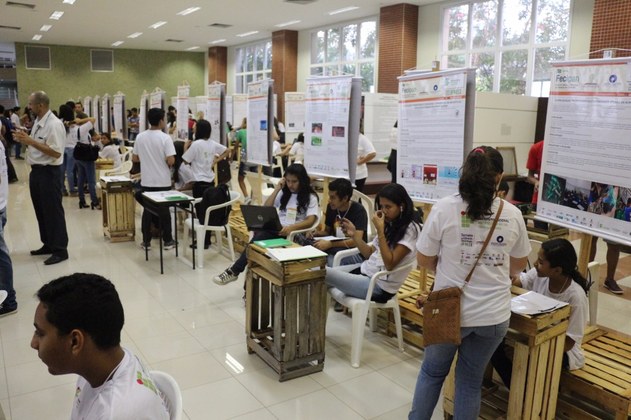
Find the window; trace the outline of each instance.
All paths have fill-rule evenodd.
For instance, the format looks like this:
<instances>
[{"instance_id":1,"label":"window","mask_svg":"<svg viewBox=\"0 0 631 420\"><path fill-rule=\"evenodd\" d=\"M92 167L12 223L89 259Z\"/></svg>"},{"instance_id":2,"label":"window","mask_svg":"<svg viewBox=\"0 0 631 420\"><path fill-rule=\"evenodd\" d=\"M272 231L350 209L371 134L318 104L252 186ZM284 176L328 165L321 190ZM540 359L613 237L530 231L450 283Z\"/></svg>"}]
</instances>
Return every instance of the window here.
<instances>
[{"instance_id":1,"label":"window","mask_svg":"<svg viewBox=\"0 0 631 420\"><path fill-rule=\"evenodd\" d=\"M442 50L442 67L477 67L476 78L477 91L490 91L523 95L548 96L550 87L550 62L566 59L569 47L569 32L571 0L488 0L484 1L472 1L452 6L443 8Z\"/></svg>"},{"instance_id":2,"label":"window","mask_svg":"<svg viewBox=\"0 0 631 420\"><path fill-rule=\"evenodd\" d=\"M236 81L235 93L247 93L247 84L253 81L271 78L272 70L272 41L265 41L260 43L243 46L236 49L236 67L235 71Z\"/></svg>"},{"instance_id":3,"label":"window","mask_svg":"<svg viewBox=\"0 0 631 420\"><path fill-rule=\"evenodd\" d=\"M377 26L376 19L365 21L350 23L344 25L315 30L311 35L311 75L354 75L362 78L362 92L375 92L375 71L377 36Z\"/></svg>"}]
</instances>

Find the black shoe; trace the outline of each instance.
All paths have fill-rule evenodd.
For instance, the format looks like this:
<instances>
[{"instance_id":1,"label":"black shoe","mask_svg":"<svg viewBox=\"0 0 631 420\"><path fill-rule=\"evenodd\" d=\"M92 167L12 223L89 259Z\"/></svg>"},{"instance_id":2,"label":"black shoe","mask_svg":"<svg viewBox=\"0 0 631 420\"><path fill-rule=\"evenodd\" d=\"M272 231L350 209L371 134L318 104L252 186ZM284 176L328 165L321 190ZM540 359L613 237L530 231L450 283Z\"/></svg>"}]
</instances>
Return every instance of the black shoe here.
<instances>
[{"instance_id":1,"label":"black shoe","mask_svg":"<svg viewBox=\"0 0 631 420\"><path fill-rule=\"evenodd\" d=\"M54 252L45 246L43 246L39 249L30 251L30 254L34 256L41 255L46 255L51 254Z\"/></svg>"},{"instance_id":2,"label":"black shoe","mask_svg":"<svg viewBox=\"0 0 631 420\"><path fill-rule=\"evenodd\" d=\"M68 257L67 253L65 254L54 254L43 262L46 265L53 265L68 259Z\"/></svg>"},{"instance_id":3,"label":"black shoe","mask_svg":"<svg viewBox=\"0 0 631 420\"><path fill-rule=\"evenodd\" d=\"M91 204L90 206L92 210L97 209L97 210L101 210L101 206L99 202L91 202Z\"/></svg>"},{"instance_id":4,"label":"black shoe","mask_svg":"<svg viewBox=\"0 0 631 420\"><path fill-rule=\"evenodd\" d=\"M79 208L81 209L88 208L91 206L89 206L85 203L80 202L79 204Z\"/></svg>"},{"instance_id":5,"label":"black shoe","mask_svg":"<svg viewBox=\"0 0 631 420\"><path fill-rule=\"evenodd\" d=\"M19 311L18 310L17 306L16 306L12 308L8 307L0 306L0 318L17 313Z\"/></svg>"}]
</instances>

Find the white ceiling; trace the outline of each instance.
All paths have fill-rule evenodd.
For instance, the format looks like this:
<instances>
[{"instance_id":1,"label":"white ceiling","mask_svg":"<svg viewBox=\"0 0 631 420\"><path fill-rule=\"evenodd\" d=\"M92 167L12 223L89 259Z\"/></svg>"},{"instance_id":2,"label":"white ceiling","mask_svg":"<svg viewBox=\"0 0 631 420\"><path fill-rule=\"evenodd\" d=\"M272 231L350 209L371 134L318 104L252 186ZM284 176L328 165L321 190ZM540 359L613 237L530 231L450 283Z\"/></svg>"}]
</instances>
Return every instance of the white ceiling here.
<instances>
[{"instance_id":1,"label":"white ceiling","mask_svg":"<svg viewBox=\"0 0 631 420\"><path fill-rule=\"evenodd\" d=\"M117 41L125 41L117 48L183 51L191 47L200 46L196 51L203 51L210 46L229 46L247 43L271 37L272 32L283 29L303 30L379 14L379 7L405 2L417 5L434 3L440 0L320 0L304 5L288 3L284 0L234 0L230 1L206 0L78 0L73 5L63 4L63 0L0 0L0 25L20 27L20 30L0 29L0 41L113 48L111 44ZM331 16L327 13L349 6L360 6L356 10ZM176 15L180 11L194 6L202 7L200 11L184 16ZM60 20L53 20L48 17L55 11L65 12ZM35 9L7 5L12 2L35 5ZM274 25L299 19L300 23L280 28ZM252 31L260 31L256 35L240 38L235 35ZM233 25L227 29L209 27L213 23ZM159 21L167 21L156 30L148 27ZM42 25L53 25L48 32L39 31ZM136 32L143 32L139 37L132 39L127 36ZM43 38L39 41L31 40L35 34L41 34ZM167 39L179 39L181 43L166 42ZM209 42L225 38L225 41L215 44Z\"/></svg>"}]
</instances>

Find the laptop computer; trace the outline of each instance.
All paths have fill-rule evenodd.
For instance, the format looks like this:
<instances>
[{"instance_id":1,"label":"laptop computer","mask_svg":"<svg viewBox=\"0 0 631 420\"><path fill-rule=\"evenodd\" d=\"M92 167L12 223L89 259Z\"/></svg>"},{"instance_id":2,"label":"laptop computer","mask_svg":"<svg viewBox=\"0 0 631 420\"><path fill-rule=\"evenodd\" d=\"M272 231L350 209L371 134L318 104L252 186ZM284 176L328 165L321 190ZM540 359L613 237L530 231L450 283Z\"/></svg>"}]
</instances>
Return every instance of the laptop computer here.
<instances>
[{"instance_id":1,"label":"laptop computer","mask_svg":"<svg viewBox=\"0 0 631 420\"><path fill-rule=\"evenodd\" d=\"M249 231L259 231L263 230L274 231L280 231L282 228L276 208L272 206L241 205L241 210L247 227Z\"/></svg>"}]
</instances>

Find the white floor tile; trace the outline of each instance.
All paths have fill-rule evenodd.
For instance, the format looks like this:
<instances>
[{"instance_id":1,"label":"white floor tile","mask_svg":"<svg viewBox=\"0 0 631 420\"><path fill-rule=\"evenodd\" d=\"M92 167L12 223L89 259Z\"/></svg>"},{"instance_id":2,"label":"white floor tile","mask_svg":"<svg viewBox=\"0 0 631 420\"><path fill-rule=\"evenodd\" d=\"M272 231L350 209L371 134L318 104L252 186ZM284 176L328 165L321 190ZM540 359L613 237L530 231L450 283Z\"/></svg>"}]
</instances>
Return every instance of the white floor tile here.
<instances>
[{"instance_id":1,"label":"white floor tile","mask_svg":"<svg viewBox=\"0 0 631 420\"><path fill-rule=\"evenodd\" d=\"M298 378L283 382L279 382L279 375L271 368L256 371L237 376L236 379L244 386L260 401L267 407L287 400L313 392L322 389L318 383L308 376Z\"/></svg>"},{"instance_id":2,"label":"white floor tile","mask_svg":"<svg viewBox=\"0 0 631 420\"><path fill-rule=\"evenodd\" d=\"M244 387L234 378L230 378L182 391L184 402L185 400L185 412L191 420L206 420L210 418L219 420L232 418L241 415L263 408L260 402Z\"/></svg>"},{"instance_id":3,"label":"white floor tile","mask_svg":"<svg viewBox=\"0 0 631 420\"><path fill-rule=\"evenodd\" d=\"M210 352L217 361L221 363L232 375L239 375L245 373L249 373L257 370L266 369L272 369L256 354L252 354L248 353L245 343L241 343L233 345L210 350Z\"/></svg>"},{"instance_id":4,"label":"white floor tile","mask_svg":"<svg viewBox=\"0 0 631 420\"><path fill-rule=\"evenodd\" d=\"M327 390L321 390L269 407L269 409L279 420L292 420L296 419L307 420L332 419L362 420L362 416L343 403Z\"/></svg>"},{"instance_id":5,"label":"white floor tile","mask_svg":"<svg viewBox=\"0 0 631 420\"><path fill-rule=\"evenodd\" d=\"M76 375L60 375L54 376L49 373L47 367L40 361L36 361L6 368L7 379L9 396L12 397L61 385L70 383L74 384L76 381Z\"/></svg>"},{"instance_id":6,"label":"white floor tile","mask_svg":"<svg viewBox=\"0 0 631 420\"><path fill-rule=\"evenodd\" d=\"M10 398L10 415L13 420L40 419L66 419L70 417L75 391L75 382L16 396Z\"/></svg>"},{"instance_id":7,"label":"white floor tile","mask_svg":"<svg viewBox=\"0 0 631 420\"><path fill-rule=\"evenodd\" d=\"M178 333L161 335L147 338L140 338L135 340L138 347L144 355L148 363L150 364L175 358L198 353L204 350L201 344L186 331Z\"/></svg>"},{"instance_id":8,"label":"white floor tile","mask_svg":"<svg viewBox=\"0 0 631 420\"><path fill-rule=\"evenodd\" d=\"M278 418L272 415L268 409L260 409L255 411L239 416L231 418L234 420L275 420Z\"/></svg>"},{"instance_id":9,"label":"white floor tile","mask_svg":"<svg viewBox=\"0 0 631 420\"><path fill-rule=\"evenodd\" d=\"M203 352L187 356L168 360L152 364L152 369L164 371L173 376L182 390L196 387L202 385L231 377L231 373L208 352Z\"/></svg>"},{"instance_id":10,"label":"white floor tile","mask_svg":"<svg viewBox=\"0 0 631 420\"><path fill-rule=\"evenodd\" d=\"M411 393L413 393L415 388L421 364L421 359L409 359L379 370L380 373L406 389Z\"/></svg>"},{"instance_id":11,"label":"white floor tile","mask_svg":"<svg viewBox=\"0 0 631 420\"><path fill-rule=\"evenodd\" d=\"M228 346L241 343L245 346L246 336L244 326L230 319L229 321L211 325L206 327L198 328L190 331L193 336L206 348L211 350L217 348Z\"/></svg>"},{"instance_id":12,"label":"white floor tile","mask_svg":"<svg viewBox=\"0 0 631 420\"><path fill-rule=\"evenodd\" d=\"M170 313L163 313L158 315L139 318L133 318L125 322L124 329L129 335L131 337L138 339L148 338L160 335L180 333L186 332L184 328Z\"/></svg>"},{"instance_id":13,"label":"white floor tile","mask_svg":"<svg viewBox=\"0 0 631 420\"><path fill-rule=\"evenodd\" d=\"M187 309L172 311L170 313L183 327L189 331L232 320L232 318L225 312L210 303L206 303L205 305Z\"/></svg>"}]
</instances>

